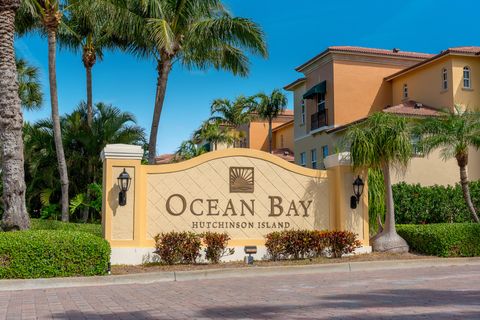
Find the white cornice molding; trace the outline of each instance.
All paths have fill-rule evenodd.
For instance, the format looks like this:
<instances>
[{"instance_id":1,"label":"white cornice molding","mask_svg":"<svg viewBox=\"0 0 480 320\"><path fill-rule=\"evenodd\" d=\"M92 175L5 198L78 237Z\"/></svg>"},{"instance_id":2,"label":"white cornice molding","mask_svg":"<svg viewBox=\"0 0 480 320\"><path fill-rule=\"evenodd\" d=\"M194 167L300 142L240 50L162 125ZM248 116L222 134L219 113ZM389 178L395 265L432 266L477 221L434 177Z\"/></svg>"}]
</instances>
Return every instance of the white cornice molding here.
<instances>
[{"instance_id":1,"label":"white cornice molding","mask_svg":"<svg viewBox=\"0 0 480 320\"><path fill-rule=\"evenodd\" d=\"M101 153L101 157L102 161L106 159L115 159L136 160L141 160L144 154L143 150L141 146L124 144L107 144Z\"/></svg>"},{"instance_id":2,"label":"white cornice molding","mask_svg":"<svg viewBox=\"0 0 480 320\"><path fill-rule=\"evenodd\" d=\"M328 169L333 167L342 166L350 166L351 164L351 157L349 152L341 152L343 153L339 153L328 156L324 159L324 164L327 170Z\"/></svg>"}]
</instances>

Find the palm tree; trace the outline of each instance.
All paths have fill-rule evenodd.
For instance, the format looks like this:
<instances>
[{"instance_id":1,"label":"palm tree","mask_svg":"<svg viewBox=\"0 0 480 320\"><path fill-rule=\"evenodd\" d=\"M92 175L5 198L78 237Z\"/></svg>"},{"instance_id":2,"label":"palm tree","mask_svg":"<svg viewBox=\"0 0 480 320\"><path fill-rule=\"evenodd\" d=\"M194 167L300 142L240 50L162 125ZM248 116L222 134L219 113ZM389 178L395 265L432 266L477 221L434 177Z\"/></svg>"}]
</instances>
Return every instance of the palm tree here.
<instances>
[{"instance_id":1,"label":"palm tree","mask_svg":"<svg viewBox=\"0 0 480 320\"><path fill-rule=\"evenodd\" d=\"M58 107L57 80L56 73L56 55L57 33L64 14L64 9L66 4L66 0L23 0L16 19L16 31L21 35L33 30L40 30L46 33L48 41L48 55L49 75L50 93L51 109L55 147L57 156L58 168L62 193L61 208L62 206L62 221L68 222L69 218L69 181L64 149L61 134L60 117Z\"/></svg>"},{"instance_id":2,"label":"palm tree","mask_svg":"<svg viewBox=\"0 0 480 320\"><path fill-rule=\"evenodd\" d=\"M92 6L86 5L78 5L71 8L69 17L65 21L65 27L61 28L58 36L60 41L60 46L68 48L76 52L80 51L82 55L82 62L86 72L87 120L89 127L93 125L93 103L92 80L92 70L96 62L103 59L103 51L109 48L113 48L114 42L110 32L107 29L107 24L105 12L92 11Z\"/></svg>"},{"instance_id":3,"label":"palm tree","mask_svg":"<svg viewBox=\"0 0 480 320\"><path fill-rule=\"evenodd\" d=\"M235 75L247 76L249 72L249 60L243 50L266 57L267 51L263 33L258 25L246 18L232 17L225 9L220 0L102 0L100 6L108 6L112 15L109 20L118 22L117 35L121 41L129 45L128 49L137 55L154 59L157 66L157 82L155 104L150 135L148 155L150 164L154 164L155 160L158 128L168 82L169 76L175 62L179 62L188 68L207 69L211 67L230 71Z\"/></svg>"},{"instance_id":4,"label":"palm tree","mask_svg":"<svg viewBox=\"0 0 480 320\"><path fill-rule=\"evenodd\" d=\"M441 154L444 160L455 158L460 170L460 182L462 189L464 198L473 220L478 223L480 222L476 211L471 199L467 171L469 148L472 147L478 150L480 147L480 112L464 110L459 106L455 106L454 111L443 111L440 116L424 119L419 125L417 129L422 137L420 145L427 154L437 149L441 149Z\"/></svg>"},{"instance_id":5,"label":"palm tree","mask_svg":"<svg viewBox=\"0 0 480 320\"><path fill-rule=\"evenodd\" d=\"M351 127L347 132L345 138L350 147L351 158L354 169L362 168L375 169L380 169L383 174L383 178L385 189L385 204L386 208L385 223L382 231L372 238L372 246L375 251L404 252L408 252L408 246L404 239L397 234L395 226L395 215L390 170L393 167L400 169L405 168L408 164L412 154L411 133L408 123L408 119L385 113L380 112L372 115L363 123Z\"/></svg>"},{"instance_id":6,"label":"palm tree","mask_svg":"<svg viewBox=\"0 0 480 320\"><path fill-rule=\"evenodd\" d=\"M4 210L1 224L1 228L6 231L11 230L21 230L29 228L29 216L26 209L25 198L25 188L23 145L22 136L23 116L21 108L21 102L18 93L17 74L14 47L14 26L16 13L20 5L20 1L16 0L0 0L0 137L1 155L2 159L1 164L1 172L3 188L3 202Z\"/></svg>"},{"instance_id":7,"label":"palm tree","mask_svg":"<svg viewBox=\"0 0 480 320\"><path fill-rule=\"evenodd\" d=\"M182 161L191 159L207 152L206 148L200 147L195 143L195 142L191 140L187 140L187 141L182 142L179 148L176 152L174 161Z\"/></svg>"},{"instance_id":8,"label":"palm tree","mask_svg":"<svg viewBox=\"0 0 480 320\"><path fill-rule=\"evenodd\" d=\"M233 145L236 136L232 132L226 128L221 126L220 122L209 120L205 120L202 124L193 134L192 142L199 144L206 141L211 145L213 150L217 150L218 146L218 143L225 143L228 145Z\"/></svg>"},{"instance_id":9,"label":"palm tree","mask_svg":"<svg viewBox=\"0 0 480 320\"><path fill-rule=\"evenodd\" d=\"M38 68L33 66L29 65L27 61L23 59L17 59L16 64L18 76L19 91L19 95L21 102L22 107L27 110L37 110L42 107L43 99L43 93L41 89L41 85L39 79L39 72Z\"/></svg>"},{"instance_id":10,"label":"palm tree","mask_svg":"<svg viewBox=\"0 0 480 320\"><path fill-rule=\"evenodd\" d=\"M272 123L273 119L279 116L285 110L287 103L287 97L278 89L274 89L270 95L267 95L263 93L257 94L255 97L259 99L256 109L256 111L261 119L268 120L269 126L269 152L272 153Z\"/></svg>"},{"instance_id":11,"label":"palm tree","mask_svg":"<svg viewBox=\"0 0 480 320\"><path fill-rule=\"evenodd\" d=\"M251 120L251 111L253 110L255 103L254 99L241 96L232 101L225 99L217 99L212 102L211 109L211 116L210 120L213 121L218 122L230 128L229 130L234 138L234 143L244 137L244 132L238 130L239 126L249 123Z\"/></svg>"}]
</instances>

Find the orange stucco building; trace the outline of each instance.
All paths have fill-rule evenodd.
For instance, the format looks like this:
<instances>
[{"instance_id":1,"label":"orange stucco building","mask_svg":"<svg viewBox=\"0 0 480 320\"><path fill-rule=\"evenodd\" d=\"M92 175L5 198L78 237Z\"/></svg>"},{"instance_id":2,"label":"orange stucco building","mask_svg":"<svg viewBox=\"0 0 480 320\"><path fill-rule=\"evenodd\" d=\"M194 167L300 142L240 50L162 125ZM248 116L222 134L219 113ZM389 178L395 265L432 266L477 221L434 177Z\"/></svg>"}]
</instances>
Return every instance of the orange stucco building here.
<instances>
[{"instance_id":1,"label":"orange stucco building","mask_svg":"<svg viewBox=\"0 0 480 320\"><path fill-rule=\"evenodd\" d=\"M378 111L395 113L400 115L417 117L436 115L440 109L451 108L456 104L469 108L480 106L480 97L476 91L480 80L480 47L466 47L450 48L436 55L432 54L404 51L397 49L390 50L343 46L337 46L329 48L295 69L304 75L284 88L294 93L294 142L295 162L300 165L313 168L322 167L324 157L346 148L342 144L342 135L350 124L363 120L371 114ZM440 184L453 184L458 181L458 168L455 161L443 162L438 153L433 153L427 157L417 155L412 160L406 173L397 176L396 179L425 185ZM469 170L471 179L480 179L480 155L472 149Z\"/></svg>"}]
</instances>

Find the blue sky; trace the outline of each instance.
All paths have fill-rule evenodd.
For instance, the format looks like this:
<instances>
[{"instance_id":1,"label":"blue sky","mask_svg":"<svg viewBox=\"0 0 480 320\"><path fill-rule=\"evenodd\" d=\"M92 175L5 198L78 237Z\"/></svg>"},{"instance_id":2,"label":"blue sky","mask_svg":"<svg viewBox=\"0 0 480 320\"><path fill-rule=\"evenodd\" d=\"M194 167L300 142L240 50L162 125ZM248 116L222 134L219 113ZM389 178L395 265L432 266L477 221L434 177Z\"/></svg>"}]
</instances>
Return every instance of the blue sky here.
<instances>
[{"instance_id":1,"label":"blue sky","mask_svg":"<svg viewBox=\"0 0 480 320\"><path fill-rule=\"evenodd\" d=\"M175 66L170 79L159 131L157 150L159 154L173 152L209 114L210 102L216 98L233 98L241 94L250 95L261 91L268 92L275 88L280 88L301 76L295 72L294 68L331 45L350 45L392 49L396 47L402 50L436 53L451 46L480 45L480 28L477 23L480 4L475 1L417 0L389 1L363 1L345 0L341 1L309 0L229 0L225 2L234 15L251 18L262 26L266 34L270 56L266 60L252 56L251 72L248 78L234 77L228 73L211 70L205 72L183 70L179 64ZM155 63L118 52L108 52L102 61L95 66L93 72L93 87L94 101L110 103L134 114L139 124L149 132L153 110L156 76ZM85 74L80 55L63 50L58 53L57 67L58 77L59 105L61 113L70 112L80 101L85 99ZM35 36L29 36L16 40L17 54L40 68L45 98L44 108L40 111L26 112L25 117L29 122L50 116L48 89L47 48L45 39Z\"/></svg>"}]
</instances>

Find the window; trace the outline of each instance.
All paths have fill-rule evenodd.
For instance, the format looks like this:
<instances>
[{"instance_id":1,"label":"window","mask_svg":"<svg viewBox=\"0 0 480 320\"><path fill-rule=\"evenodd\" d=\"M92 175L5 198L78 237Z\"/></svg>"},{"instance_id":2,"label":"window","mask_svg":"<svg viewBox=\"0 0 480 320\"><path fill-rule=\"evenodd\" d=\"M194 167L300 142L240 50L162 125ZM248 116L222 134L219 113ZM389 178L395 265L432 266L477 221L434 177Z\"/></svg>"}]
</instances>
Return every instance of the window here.
<instances>
[{"instance_id":1,"label":"window","mask_svg":"<svg viewBox=\"0 0 480 320\"><path fill-rule=\"evenodd\" d=\"M316 149L312 149L311 152L311 161L312 169L317 169L317 151Z\"/></svg>"},{"instance_id":2,"label":"window","mask_svg":"<svg viewBox=\"0 0 480 320\"><path fill-rule=\"evenodd\" d=\"M420 144L421 137L418 135L412 135L411 139L412 149L412 156L415 157L424 157L424 154L423 149Z\"/></svg>"},{"instance_id":3,"label":"window","mask_svg":"<svg viewBox=\"0 0 480 320\"><path fill-rule=\"evenodd\" d=\"M329 152L329 150L328 145L324 145L323 147L322 145L322 156L324 160L327 156L328 158Z\"/></svg>"},{"instance_id":4,"label":"window","mask_svg":"<svg viewBox=\"0 0 480 320\"><path fill-rule=\"evenodd\" d=\"M306 154L307 153L303 152L301 153L300 154L300 165L304 167L306 166Z\"/></svg>"},{"instance_id":5,"label":"window","mask_svg":"<svg viewBox=\"0 0 480 320\"><path fill-rule=\"evenodd\" d=\"M305 118L306 120L305 111L305 99L302 99L301 104L301 124L305 124Z\"/></svg>"},{"instance_id":6,"label":"window","mask_svg":"<svg viewBox=\"0 0 480 320\"><path fill-rule=\"evenodd\" d=\"M407 84L404 84L403 87L403 97L404 99L408 98L408 88Z\"/></svg>"},{"instance_id":7,"label":"window","mask_svg":"<svg viewBox=\"0 0 480 320\"><path fill-rule=\"evenodd\" d=\"M317 94L317 112L319 112L325 110L325 93L321 93Z\"/></svg>"},{"instance_id":8,"label":"window","mask_svg":"<svg viewBox=\"0 0 480 320\"><path fill-rule=\"evenodd\" d=\"M470 68L467 66L466 65L463 69L463 87L466 88L471 88L471 75Z\"/></svg>"},{"instance_id":9,"label":"window","mask_svg":"<svg viewBox=\"0 0 480 320\"><path fill-rule=\"evenodd\" d=\"M448 88L448 78L447 69L443 68L442 71L442 88L443 90L447 90Z\"/></svg>"}]
</instances>

